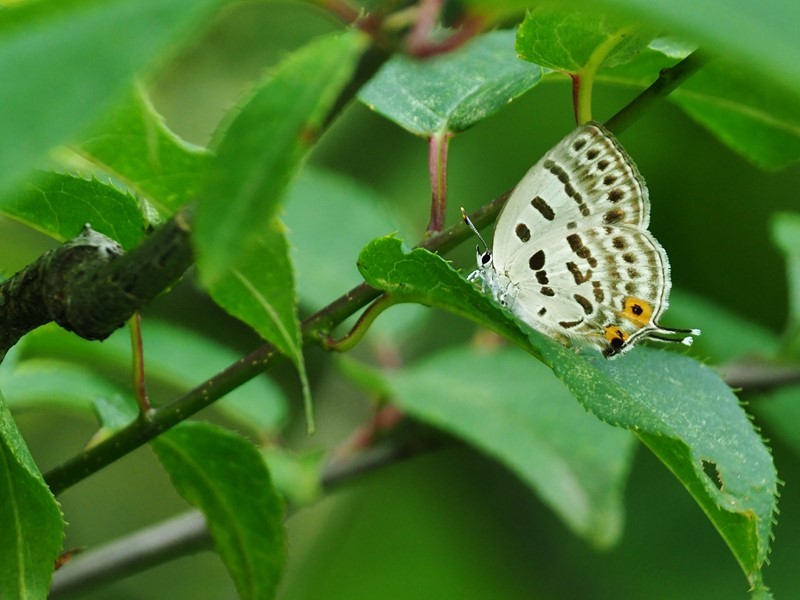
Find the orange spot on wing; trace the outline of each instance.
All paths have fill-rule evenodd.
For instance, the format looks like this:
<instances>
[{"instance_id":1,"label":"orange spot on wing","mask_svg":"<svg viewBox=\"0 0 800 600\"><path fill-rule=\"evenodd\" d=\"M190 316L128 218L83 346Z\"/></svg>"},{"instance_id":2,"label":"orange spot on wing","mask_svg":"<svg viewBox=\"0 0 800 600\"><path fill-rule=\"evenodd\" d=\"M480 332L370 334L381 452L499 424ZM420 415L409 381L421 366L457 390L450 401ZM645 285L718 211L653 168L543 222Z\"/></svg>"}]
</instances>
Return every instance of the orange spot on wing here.
<instances>
[{"instance_id":1,"label":"orange spot on wing","mask_svg":"<svg viewBox=\"0 0 800 600\"><path fill-rule=\"evenodd\" d=\"M651 319L653 314L653 306L643 299L632 297L626 297L624 301L624 307L620 314L622 316L639 328L643 327L651 323Z\"/></svg>"},{"instance_id":2,"label":"orange spot on wing","mask_svg":"<svg viewBox=\"0 0 800 600\"><path fill-rule=\"evenodd\" d=\"M617 344L621 345L628 338L628 334L623 331L619 326L613 325L608 325L604 330L604 337L613 345Z\"/></svg>"}]
</instances>

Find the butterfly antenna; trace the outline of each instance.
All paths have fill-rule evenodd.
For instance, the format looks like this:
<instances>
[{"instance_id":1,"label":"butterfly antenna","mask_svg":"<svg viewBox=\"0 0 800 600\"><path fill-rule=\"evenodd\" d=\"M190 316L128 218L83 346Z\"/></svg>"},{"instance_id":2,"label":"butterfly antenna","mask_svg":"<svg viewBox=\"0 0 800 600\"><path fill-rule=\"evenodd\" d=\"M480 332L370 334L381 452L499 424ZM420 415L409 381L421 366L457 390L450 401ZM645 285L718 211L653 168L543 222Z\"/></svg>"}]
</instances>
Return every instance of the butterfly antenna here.
<instances>
[{"instance_id":1,"label":"butterfly antenna","mask_svg":"<svg viewBox=\"0 0 800 600\"><path fill-rule=\"evenodd\" d=\"M489 249L487 244L472 222L467 215L464 208L461 206L461 212L463 221L464 221L483 244L487 251Z\"/></svg>"},{"instance_id":2,"label":"butterfly antenna","mask_svg":"<svg viewBox=\"0 0 800 600\"><path fill-rule=\"evenodd\" d=\"M651 334L647 337L664 342L680 343L687 346L691 346L693 342L693 336L699 336L702 332L698 329L684 329L660 328L658 331L671 334L687 333L691 335L678 339L670 338L663 336Z\"/></svg>"}]
</instances>

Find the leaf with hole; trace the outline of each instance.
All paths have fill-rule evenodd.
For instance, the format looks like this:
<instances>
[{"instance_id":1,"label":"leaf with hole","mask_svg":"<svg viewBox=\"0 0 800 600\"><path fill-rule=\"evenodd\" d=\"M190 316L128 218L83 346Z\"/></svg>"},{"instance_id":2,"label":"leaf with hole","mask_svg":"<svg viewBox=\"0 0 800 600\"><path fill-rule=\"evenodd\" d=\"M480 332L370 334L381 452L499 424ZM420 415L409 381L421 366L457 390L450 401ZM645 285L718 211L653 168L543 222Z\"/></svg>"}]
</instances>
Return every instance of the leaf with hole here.
<instances>
[{"instance_id":1,"label":"leaf with hole","mask_svg":"<svg viewBox=\"0 0 800 600\"><path fill-rule=\"evenodd\" d=\"M441 308L466 317L497 331L541 359L589 411L608 423L634 432L686 487L725 540L754 589L764 589L761 570L768 553L773 517L776 510L777 475L770 455L733 393L714 371L692 359L668 351L639 347L613 361L590 353L582 355L526 327L467 282L443 259L422 249L407 251L396 238L379 238L363 249L358 266L369 284L384 291L396 301L411 301ZM707 476L704 467L712 462L724 485L720 488Z\"/></svg>"}]
</instances>

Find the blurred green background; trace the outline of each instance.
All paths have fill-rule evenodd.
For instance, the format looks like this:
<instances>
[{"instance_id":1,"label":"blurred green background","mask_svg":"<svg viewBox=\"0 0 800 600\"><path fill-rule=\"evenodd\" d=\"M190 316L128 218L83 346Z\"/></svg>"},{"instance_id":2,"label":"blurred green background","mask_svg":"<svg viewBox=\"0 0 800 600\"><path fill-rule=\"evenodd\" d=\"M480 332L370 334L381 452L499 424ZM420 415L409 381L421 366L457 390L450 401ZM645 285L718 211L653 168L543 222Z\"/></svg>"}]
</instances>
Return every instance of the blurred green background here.
<instances>
[{"instance_id":1,"label":"blurred green background","mask_svg":"<svg viewBox=\"0 0 800 600\"><path fill-rule=\"evenodd\" d=\"M619 548L599 553L571 534L536 497L503 467L467 448L455 447L367 475L288 519L290 563L279 596L284 599L571 598L747 598L746 583L726 546L680 484L646 451L639 451L628 485L626 531ZM775 333L786 319L785 265L769 239L770 214L799 206L800 166L772 174L755 169L665 101L620 137L648 183L652 201L652 231L669 252L675 289L702 297ZM224 113L261 72L313 36L335 28L323 13L305 6L252 3L228 9L194 46L182 50L150 83L154 102L172 129L189 141L203 145ZM499 113L452 140L449 163L449 223L458 220L458 207L476 208L514 185L536 159L574 126L568 81L548 81ZM375 189L385 200L400 236L412 244L420 239L428 218L427 143L354 103L308 159L311 165L345 173ZM61 499L68 524L66 547L97 545L185 509L149 449L141 449L67 492ZM369 413L369 399L342 379L322 352L311 349L307 355L318 414L318 434L306 439L298 409L286 440L289 447L327 449L342 441ZM169 563L82 597L91 598L235 598L234 588L216 555L203 553ZM159 299L144 316L171 319L217 337L244 353L260 343L245 327L220 314L188 278L173 294ZM781 513L766 579L779 598L795 598L800 590L795 568L800 558L800 496L794 487L782 488ZM43 471L77 451L91 435L95 425L68 417L29 413L18 419ZM406 360L472 334L472 325L431 309L423 326L397 340L374 337L371 350L391 352ZM52 242L14 223L0 223L9 272L32 260ZM606 120L636 94L636 90L596 88L595 119ZM797 456L779 443L772 449L783 481L800 481ZM474 248L470 242L448 257L464 270L473 268ZM293 373L274 374L299 406L300 399ZM380 318L388 322L396 318L394 309ZM337 237L335 221L327 234ZM342 282L341 293L354 282ZM391 232L373 231L371 238Z\"/></svg>"}]
</instances>

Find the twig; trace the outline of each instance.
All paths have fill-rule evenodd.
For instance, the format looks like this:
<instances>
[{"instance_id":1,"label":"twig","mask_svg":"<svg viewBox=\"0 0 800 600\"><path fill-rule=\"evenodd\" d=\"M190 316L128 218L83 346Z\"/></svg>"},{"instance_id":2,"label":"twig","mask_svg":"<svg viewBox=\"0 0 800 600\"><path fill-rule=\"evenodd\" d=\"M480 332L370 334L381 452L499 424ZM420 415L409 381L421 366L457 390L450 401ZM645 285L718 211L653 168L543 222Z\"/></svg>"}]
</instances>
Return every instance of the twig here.
<instances>
[{"instance_id":1,"label":"twig","mask_svg":"<svg viewBox=\"0 0 800 600\"><path fill-rule=\"evenodd\" d=\"M0 357L26 333L39 326L52 321L86 339L102 340L124 324L138 310L175 282L192 263L192 253L188 236L192 209L186 207L128 254L113 240L93 230L87 225L77 237L43 255L33 263L0 284Z\"/></svg>"},{"instance_id":2,"label":"twig","mask_svg":"<svg viewBox=\"0 0 800 600\"><path fill-rule=\"evenodd\" d=\"M642 116L651 107L653 103L665 97L689 78L708 62L708 57L702 52L696 50L674 66L662 69L656 81L647 88L605 123L606 128L618 135Z\"/></svg>"},{"instance_id":3,"label":"twig","mask_svg":"<svg viewBox=\"0 0 800 600\"><path fill-rule=\"evenodd\" d=\"M429 136L429 176L431 188L431 206L429 223L426 231L428 235L442 230L445 220L447 201L447 171L448 165L447 161L449 141L453 134L446 131L441 131Z\"/></svg>"},{"instance_id":4,"label":"twig","mask_svg":"<svg viewBox=\"0 0 800 600\"><path fill-rule=\"evenodd\" d=\"M360 342L376 318L385 310L396 303L396 300L387 294L383 294L368 306L362 313L356 322L347 334L340 338L334 339L331 335L320 339L320 344L327 350L342 352L347 352Z\"/></svg>"},{"instance_id":5,"label":"twig","mask_svg":"<svg viewBox=\"0 0 800 600\"><path fill-rule=\"evenodd\" d=\"M49 597L56 598L86 590L141 572L168 561L201 551L213 549L213 544L204 517L199 511L192 510L79 555L54 574ZM373 447L326 466L321 479L324 490L330 491L350 480L425 452L429 452L442 447L437 442L426 445L385 445Z\"/></svg>"},{"instance_id":6,"label":"twig","mask_svg":"<svg viewBox=\"0 0 800 600\"><path fill-rule=\"evenodd\" d=\"M147 389L141 323L141 313L137 311L129 321L132 349L132 380L134 392L141 416L149 414L151 406Z\"/></svg>"},{"instance_id":7,"label":"twig","mask_svg":"<svg viewBox=\"0 0 800 600\"><path fill-rule=\"evenodd\" d=\"M800 366L788 364L772 364L756 361L742 360L721 365L717 369L726 384L735 389L740 389L742 394L760 393L776 389L800 384Z\"/></svg>"},{"instance_id":8,"label":"twig","mask_svg":"<svg viewBox=\"0 0 800 600\"><path fill-rule=\"evenodd\" d=\"M200 551L213 549L212 541L207 529L204 516L198 511L189 511L172 519L156 524L77 556L54 574L49 597L54 598L102 585L180 557Z\"/></svg>"}]
</instances>

